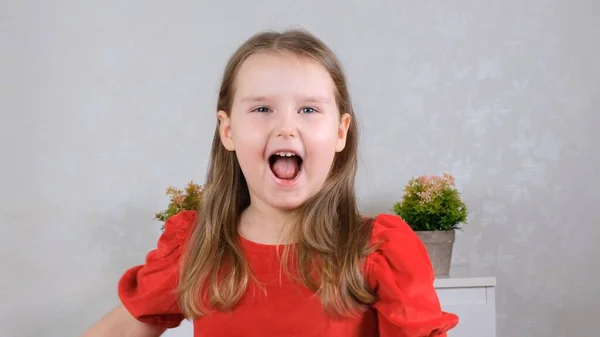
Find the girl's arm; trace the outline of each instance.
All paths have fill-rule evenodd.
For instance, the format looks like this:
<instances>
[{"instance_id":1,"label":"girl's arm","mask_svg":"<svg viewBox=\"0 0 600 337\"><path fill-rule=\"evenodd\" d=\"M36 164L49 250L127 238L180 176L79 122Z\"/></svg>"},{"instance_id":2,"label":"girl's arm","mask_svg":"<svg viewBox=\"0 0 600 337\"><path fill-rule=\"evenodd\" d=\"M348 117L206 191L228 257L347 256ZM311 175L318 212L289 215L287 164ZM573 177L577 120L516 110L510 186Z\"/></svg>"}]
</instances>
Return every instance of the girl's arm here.
<instances>
[{"instance_id":1,"label":"girl's arm","mask_svg":"<svg viewBox=\"0 0 600 337\"><path fill-rule=\"evenodd\" d=\"M92 325L81 337L103 337L107 336L116 337L159 337L167 329L138 321L121 305L120 305Z\"/></svg>"},{"instance_id":2,"label":"girl's arm","mask_svg":"<svg viewBox=\"0 0 600 337\"><path fill-rule=\"evenodd\" d=\"M368 256L366 266L368 282L372 289L376 290L378 299L373 305L378 315L379 337L447 337L447 332L455 327L458 323L458 315L443 311L434 285L435 275L426 248L421 240L406 222L396 215L388 214L381 214L374 219L372 227L372 242L378 245L375 251Z\"/></svg>"}]
</instances>

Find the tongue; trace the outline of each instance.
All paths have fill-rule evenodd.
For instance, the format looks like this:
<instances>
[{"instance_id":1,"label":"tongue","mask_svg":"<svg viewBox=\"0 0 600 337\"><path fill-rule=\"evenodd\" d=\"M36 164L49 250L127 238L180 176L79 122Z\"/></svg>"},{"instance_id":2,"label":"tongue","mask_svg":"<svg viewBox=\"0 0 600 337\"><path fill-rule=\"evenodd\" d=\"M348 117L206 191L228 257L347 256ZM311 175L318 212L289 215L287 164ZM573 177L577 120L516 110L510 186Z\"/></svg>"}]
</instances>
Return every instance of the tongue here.
<instances>
[{"instance_id":1,"label":"tongue","mask_svg":"<svg viewBox=\"0 0 600 337\"><path fill-rule=\"evenodd\" d=\"M299 170L299 166L297 158L293 157L285 157L277 156L272 166L272 170L277 177L281 179L293 179L297 174Z\"/></svg>"}]
</instances>

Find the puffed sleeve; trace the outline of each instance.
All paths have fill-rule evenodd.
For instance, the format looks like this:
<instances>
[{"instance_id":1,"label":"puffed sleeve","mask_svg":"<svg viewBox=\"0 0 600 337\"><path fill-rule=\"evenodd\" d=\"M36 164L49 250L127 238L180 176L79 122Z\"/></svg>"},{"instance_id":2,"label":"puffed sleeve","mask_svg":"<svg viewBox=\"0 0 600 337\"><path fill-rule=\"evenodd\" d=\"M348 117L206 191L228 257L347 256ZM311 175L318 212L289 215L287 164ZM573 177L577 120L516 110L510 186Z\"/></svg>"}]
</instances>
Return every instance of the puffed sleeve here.
<instances>
[{"instance_id":1,"label":"puffed sleeve","mask_svg":"<svg viewBox=\"0 0 600 337\"><path fill-rule=\"evenodd\" d=\"M123 305L137 320L167 328L177 327L184 318L179 308L176 293L180 267L180 259L184 246L192 231L196 216L196 211L183 211L171 217L165 222L164 231L158 240L157 247L146 255L145 264L132 267L123 274L118 283L118 295Z\"/></svg>"},{"instance_id":2,"label":"puffed sleeve","mask_svg":"<svg viewBox=\"0 0 600 337\"><path fill-rule=\"evenodd\" d=\"M380 337L430 337L434 336L445 337L447 331L458 325L458 317L454 314L442 311L438 297L434 287L434 275L430 260L425 248L421 241L411 228L398 216L387 214L381 214L374 219L372 227L372 241L379 244L377 249L368 256L366 263L367 273L366 278L371 288L375 290L379 300L372 305L378 314Z\"/></svg>"}]
</instances>

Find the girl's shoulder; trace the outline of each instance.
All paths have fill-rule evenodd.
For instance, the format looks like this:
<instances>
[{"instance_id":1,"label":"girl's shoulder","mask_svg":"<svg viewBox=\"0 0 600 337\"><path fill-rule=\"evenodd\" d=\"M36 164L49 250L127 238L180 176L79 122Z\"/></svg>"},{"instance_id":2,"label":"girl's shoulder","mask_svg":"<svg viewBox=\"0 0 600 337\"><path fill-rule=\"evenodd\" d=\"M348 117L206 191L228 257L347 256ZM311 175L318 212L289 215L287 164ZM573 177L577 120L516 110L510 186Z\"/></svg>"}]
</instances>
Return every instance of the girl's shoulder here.
<instances>
[{"instance_id":1,"label":"girl's shoulder","mask_svg":"<svg viewBox=\"0 0 600 337\"><path fill-rule=\"evenodd\" d=\"M432 266L426 248L420 239L413 230L403 219L396 215L390 214L379 214L371 220L371 234L370 243L373 248L372 252L366 257L366 278L373 287L377 287L382 280L386 278L393 278L397 280L404 278L408 280L418 277L423 281L433 283L434 277Z\"/></svg>"},{"instance_id":2,"label":"girl's shoulder","mask_svg":"<svg viewBox=\"0 0 600 337\"><path fill-rule=\"evenodd\" d=\"M396 215L382 213L373 218L371 222L371 237L370 242L374 249L372 253L367 257L367 269L371 274L397 272L401 271L406 272L412 271L417 272L428 277L433 281L433 273L431 263L424 244L414 231L403 219ZM379 275L370 275L375 277Z\"/></svg>"},{"instance_id":3,"label":"girl's shoulder","mask_svg":"<svg viewBox=\"0 0 600 337\"><path fill-rule=\"evenodd\" d=\"M125 308L137 319L141 321L169 328L178 326L184 318L178 306L176 292L180 266L180 260L186 243L189 239L197 220L197 211L182 211L172 216L165 222L163 232L159 238L155 249L147 253L144 264L131 267L124 272L118 283L118 295Z\"/></svg>"},{"instance_id":4,"label":"girl's shoulder","mask_svg":"<svg viewBox=\"0 0 600 337\"><path fill-rule=\"evenodd\" d=\"M167 255L173 255L174 252L179 257L181 254L185 245L190 238L198 219L198 212L191 210L184 210L172 216L165 221L163 231L158 241L156 249L149 256L155 259L164 257Z\"/></svg>"},{"instance_id":5,"label":"girl's shoulder","mask_svg":"<svg viewBox=\"0 0 600 337\"><path fill-rule=\"evenodd\" d=\"M413 249L420 250L426 253L425 248L421 241L412 228L400 217L393 214L381 213L371 219L371 237L370 242L380 248L375 251L384 252L389 251L393 254L401 254L409 250L409 253L414 253Z\"/></svg>"},{"instance_id":6,"label":"girl's shoulder","mask_svg":"<svg viewBox=\"0 0 600 337\"><path fill-rule=\"evenodd\" d=\"M164 230L161 238L164 241L177 241L179 244L182 239L184 241L188 239L196 224L198 219L198 212L193 210L184 210L167 219L164 224Z\"/></svg>"},{"instance_id":7,"label":"girl's shoulder","mask_svg":"<svg viewBox=\"0 0 600 337\"><path fill-rule=\"evenodd\" d=\"M414 232L406 222L400 217L398 215L386 213L381 213L372 218L373 239L377 239L375 237L384 233L397 232L399 231L404 233L409 232Z\"/></svg>"}]
</instances>

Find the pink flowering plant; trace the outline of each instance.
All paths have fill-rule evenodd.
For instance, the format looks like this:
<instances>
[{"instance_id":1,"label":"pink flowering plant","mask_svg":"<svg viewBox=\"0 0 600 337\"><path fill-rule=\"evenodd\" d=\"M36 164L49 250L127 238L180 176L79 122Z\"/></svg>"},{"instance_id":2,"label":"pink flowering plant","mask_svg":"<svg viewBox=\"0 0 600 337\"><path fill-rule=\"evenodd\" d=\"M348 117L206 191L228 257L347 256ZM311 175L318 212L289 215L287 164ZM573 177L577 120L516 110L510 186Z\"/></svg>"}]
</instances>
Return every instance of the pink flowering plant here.
<instances>
[{"instance_id":1,"label":"pink flowering plant","mask_svg":"<svg viewBox=\"0 0 600 337\"><path fill-rule=\"evenodd\" d=\"M412 229L416 231L443 231L460 229L460 223L467 223L467 210L466 206L460 198L460 194L455 185L454 177L448 174L444 174L440 176L428 176L424 175L417 178L412 178L405 187L402 200L394 205L393 211L407 222Z\"/></svg>"},{"instance_id":2,"label":"pink flowering plant","mask_svg":"<svg viewBox=\"0 0 600 337\"><path fill-rule=\"evenodd\" d=\"M168 187L165 194L169 196L170 201L166 209L156 214L155 219L165 222L170 217L184 210L199 210L204 190L202 186L190 181L183 190L172 187Z\"/></svg>"}]
</instances>

